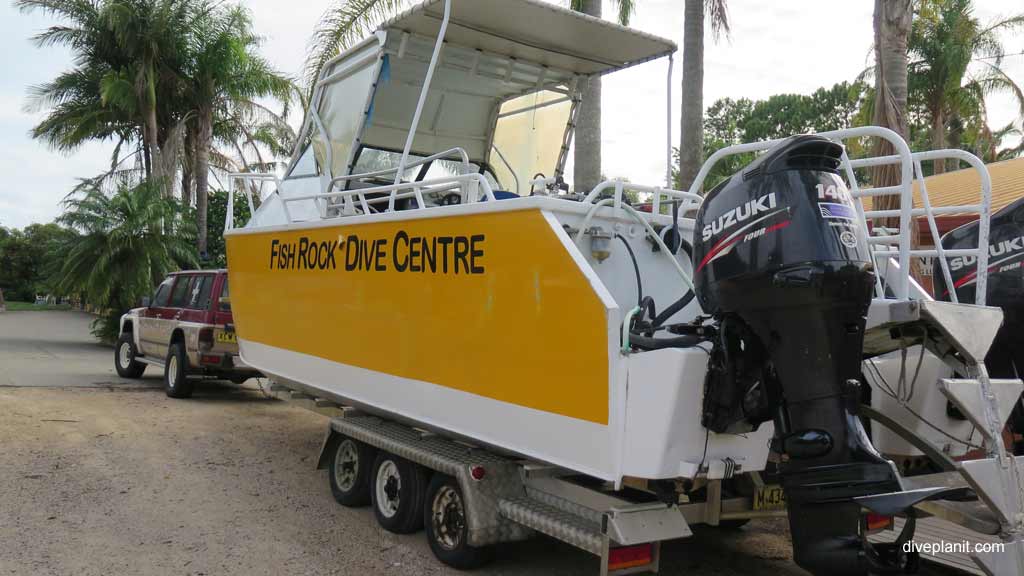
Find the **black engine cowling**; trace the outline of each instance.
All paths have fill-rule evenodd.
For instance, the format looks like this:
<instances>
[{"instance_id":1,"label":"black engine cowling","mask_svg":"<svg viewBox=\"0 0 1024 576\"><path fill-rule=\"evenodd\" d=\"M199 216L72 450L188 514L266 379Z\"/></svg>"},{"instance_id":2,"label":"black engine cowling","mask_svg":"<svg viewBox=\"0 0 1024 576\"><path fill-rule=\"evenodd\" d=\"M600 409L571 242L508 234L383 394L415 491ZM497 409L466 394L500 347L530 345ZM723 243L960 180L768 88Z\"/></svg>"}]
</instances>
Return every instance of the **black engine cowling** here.
<instances>
[{"instance_id":1,"label":"black engine cowling","mask_svg":"<svg viewBox=\"0 0 1024 576\"><path fill-rule=\"evenodd\" d=\"M798 136L783 141L741 171L710 191L697 216L694 249L696 295L704 310L716 316L724 334L742 332L737 325L755 336L767 362L769 412L775 423L777 446L785 449L788 460L780 467L789 513L796 562L814 574L858 575L877 570L865 557L859 531L861 511L851 498L900 490L894 467L875 451L856 414L865 319L874 284L873 266L852 199L838 172L842 147L819 136ZM724 335L716 346L730 346ZM705 425L710 425L706 406Z\"/></svg>"},{"instance_id":2,"label":"black engine cowling","mask_svg":"<svg viewBox=\"0 0 1024 576\"><path fill-rule=\"evenodd\" d=\"M1024 333L1024 199L1020 199L1001 209L990 218L989 253L986 298L986 305L1003 308L1004 320L985 359L989 375L995 378L1020 378L1024 373L1024 348L1019 343ZM974 304L977 287L977 259L973 256L957 256L947 258L950 275L958 302ZM978 247L979 223L975 221L956 228L941 238L943 249L969 249ZM948 301L952 299L940 262L936 259L933 265L934 294L937 299ZM1010 425L1016 433L1024 432L1024 413L1019 402L1011 416ZM1014 451L1019 455L1024 454L1024 444L1018 443Z\"/></svg>"}]
</instances>

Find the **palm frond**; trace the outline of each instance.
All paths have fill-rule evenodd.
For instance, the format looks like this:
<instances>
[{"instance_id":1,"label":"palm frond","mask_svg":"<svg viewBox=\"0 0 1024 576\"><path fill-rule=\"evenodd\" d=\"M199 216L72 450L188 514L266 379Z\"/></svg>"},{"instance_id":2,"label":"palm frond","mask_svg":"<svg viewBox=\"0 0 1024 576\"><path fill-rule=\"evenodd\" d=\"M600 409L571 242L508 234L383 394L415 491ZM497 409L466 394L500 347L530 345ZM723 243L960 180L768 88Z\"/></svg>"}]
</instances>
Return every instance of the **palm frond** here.
<instances>
[{"instance_id":1,"label":"palm frond","mask_svg":"<svg viewBox=\"0 0 1024 576\"><path fill-rule=\"evenodd\" d=\"M727 0L705 0L705 11L710 21L711 28L715 39L718 40L723 36L728 37L731 32L731 27L729 19Z\"/></svg>"},{"instance_id":2,"label":"palm frond","mask_svg":"<svg viewBox=\"0 0 1024 576\"><path fill-rule=\"evenodd\" d=\"M363 38L378 25L395 14L410 2L407 0L334 0L334 4L324 12L308 44L304 76L306 91L310 93L326 63L342 51Z\"/></svg>"}]
</instances>

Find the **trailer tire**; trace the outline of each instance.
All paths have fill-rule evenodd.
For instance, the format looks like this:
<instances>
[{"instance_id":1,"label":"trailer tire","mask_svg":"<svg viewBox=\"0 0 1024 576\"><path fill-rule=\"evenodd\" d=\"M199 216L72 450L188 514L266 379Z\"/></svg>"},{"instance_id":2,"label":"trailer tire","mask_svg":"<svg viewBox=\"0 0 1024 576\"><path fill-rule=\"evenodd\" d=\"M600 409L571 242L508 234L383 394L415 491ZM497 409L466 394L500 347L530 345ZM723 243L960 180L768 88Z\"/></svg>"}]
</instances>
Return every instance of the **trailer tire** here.
<instances>
[{"instance_id":1,"label":"trailer tire","mask_svg":"<svg viewBox=\"0 0 1024 576\"><path fill-rule=\"evenodd\" d=\"M187 369L188 360L183 343L175 342L170 345L164 368L164 378L165 392L168 397L181 399L192 397L194 383L188 379Z\"/></svg>"},{"instance_id":2,"label":"trailer tire","mask_svg":"<svg viewBox=\"0 0 1024 576\"><path fill-rule=\"evenodd\" d=\"M123 378L137 379L141 377L146 368L146 364L136 360L137 352L134 342L132 333L124 333L119 338L115 347L115 366L117 374Z\"/></svg>"},{"instance_id":3,"label":"trailer tire","mask_svg":"<svg viewBox=\"0 0 1024 576\"><path fill-rule=\"evenodd\" d=\"M338 503L347 507L360 507L369 504L371 499L371 475L375 452L371 446L346 436L338 435L330 448L328 467L330 487L333 496Z\"/></svg>"},{"instance_id":4,"label":"trailer tire","mask_svg":"<svg viewBox=\"0 0 1024 576\"><path fill-rule=\"evenodd\" d=\"M750 522L750 518L742 518L740 519L736 519L720 520L717 526L718 529L730 531L737 531Z\"/></svg>"},{"instance_id":5,"label":"trailer tire","mask_svg":"<svg viewBox=\"0 0 1024 576\"><path fill-rule=\"evenodd\" d=\"M422 513L427 481L426 470L421 466L381 450L374 461L370 494L374 514L378 522L384 529L397 534L408 534L416 532L423 527L423 517Z\"/></svg>"},{"instance_id":6,"label":"trailer tire","mask_svg":"<svg viewBox=\"0 0 1024 576\"><path fill-rule=\"evenodd\" d=\"M438 473L433 476L427 490L424 512L425 530L429 546L434 554L442 563L460 570L468 570L478 568L492 561L495 555L495 546L475 547L468 545L468 529L466 521L465 503L459 483L450 476Z\"/></svg>"}]
</instances>

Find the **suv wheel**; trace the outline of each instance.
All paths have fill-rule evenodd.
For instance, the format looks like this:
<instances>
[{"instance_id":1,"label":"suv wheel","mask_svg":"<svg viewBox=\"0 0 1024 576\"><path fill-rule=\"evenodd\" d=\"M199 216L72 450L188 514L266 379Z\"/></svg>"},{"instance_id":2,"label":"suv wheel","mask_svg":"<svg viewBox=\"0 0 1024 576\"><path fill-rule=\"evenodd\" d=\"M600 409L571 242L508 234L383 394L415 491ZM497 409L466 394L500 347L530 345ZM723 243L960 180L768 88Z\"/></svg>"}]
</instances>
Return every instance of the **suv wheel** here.
<instances>
[{"instance_id":1,"label":"suv wheel","mask_svg":"<svg viewBox=\"0 0 1024 576\"><path fill-rule=\"evenodd\" d=\"M115 347L115 367L119 377L135 379L141 377L147 365L136 360L137 353L131 332L120 335Z\"/></svg>"},{"instance_id":2,"label":"suv wheel","mask_svg":"<svg viewBox=\"0 0 1024 576\"><path fill-rule=\"evenodd\" d=\"M187 370L188 362L183 343L177 342L171 344L165 364L164 377L165 391L167 396L174 398L187 398L191 396L193 391L193 384L187 377Z\"/></svg>"}]
</instances>

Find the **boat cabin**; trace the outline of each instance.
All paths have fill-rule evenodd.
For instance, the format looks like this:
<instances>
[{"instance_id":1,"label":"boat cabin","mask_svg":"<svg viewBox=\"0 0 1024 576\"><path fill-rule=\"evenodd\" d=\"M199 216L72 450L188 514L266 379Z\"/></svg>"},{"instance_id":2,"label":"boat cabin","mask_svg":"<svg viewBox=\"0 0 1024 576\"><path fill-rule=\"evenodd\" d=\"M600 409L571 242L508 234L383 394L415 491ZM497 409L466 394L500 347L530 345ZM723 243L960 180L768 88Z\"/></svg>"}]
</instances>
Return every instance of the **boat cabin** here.
<instances>
[{"instance_id":1,"label":"boat cabin","mask_svg":"<svg viewBox=\"0 0 1024 576\"><path fill-rule=\"evenodd\" d=\"M299 143L275 195L268 196L250 225L262 226L345 216L569 191L564 175L582 90L587 79L675 53L674 43L538 0L429 0L385 22L376 32L326 64L319 77Z\"/></svg>"}]
</instances>

